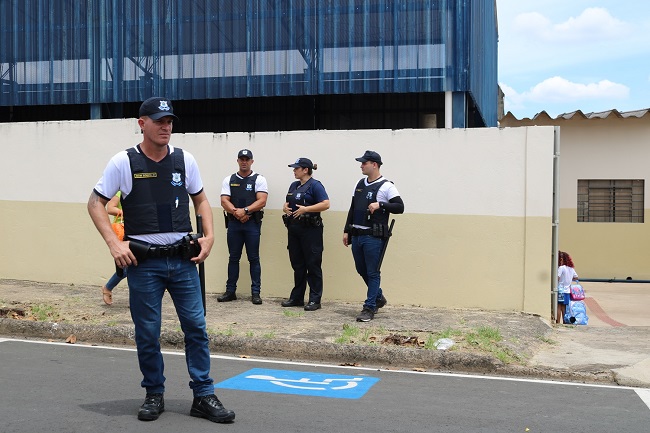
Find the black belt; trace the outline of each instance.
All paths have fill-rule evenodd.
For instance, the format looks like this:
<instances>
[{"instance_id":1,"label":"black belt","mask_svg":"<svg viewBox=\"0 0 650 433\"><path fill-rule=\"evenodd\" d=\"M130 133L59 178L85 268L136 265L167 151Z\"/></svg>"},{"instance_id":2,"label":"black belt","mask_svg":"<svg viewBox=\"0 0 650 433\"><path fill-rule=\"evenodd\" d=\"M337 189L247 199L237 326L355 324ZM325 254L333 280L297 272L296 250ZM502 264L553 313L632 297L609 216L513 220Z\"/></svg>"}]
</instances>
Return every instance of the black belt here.
<instances>
[{"instance_id":1,"label":"black belt","mask_svg":"<svg viewBox=\"0 0 650 433\"><path fill-rule=\"evenodd\" d=\"M152 245L147 252L147 257L150 258L175 257L181 255L181 246L180 242L175 244L167 245Z\"/></svg>"},{"instance_id":2,"label":"black belt","mask_svg":"<svg viewBox=\"0 0 650 433\"><path fill-rule=\"evenodd\" d=\"M350 227L349 230L349 234L355 236L367 235L371 235L373 234L373 230L371 228L365 229L358 228L354 227Z\"/></svg>"},{"instance_id":3,"label":"black belt","mask_svg":"<svg viewBox=\"0 0 650 433\"><path fill-rule=\"evenodd\" d=\"M180 256L183 252L183 248L182 242L166 245L160 245L152 244L134 239L129 239L130 243L130 248L137 259L172 257Z\"/></svg>"}]
</instances>

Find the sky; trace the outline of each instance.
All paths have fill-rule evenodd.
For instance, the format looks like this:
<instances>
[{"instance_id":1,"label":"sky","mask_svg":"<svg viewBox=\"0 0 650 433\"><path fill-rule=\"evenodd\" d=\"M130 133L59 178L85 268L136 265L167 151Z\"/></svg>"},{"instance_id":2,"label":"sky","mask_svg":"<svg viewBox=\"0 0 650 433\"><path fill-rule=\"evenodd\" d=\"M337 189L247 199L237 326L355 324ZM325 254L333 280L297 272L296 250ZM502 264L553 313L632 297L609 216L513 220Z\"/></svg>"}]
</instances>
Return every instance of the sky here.
<instances>
[{"instance_id":1,"label":"sky","mask_svg":"<svg viewBox=\"0 0 650 433\"><path fill-rule=\"evenodd\" d=\"M505 112L510 111L516 118L521 119L545 111L552 117L579 110L585 113L611 110L628 111L650 108L650 0L497 0L499 43L498 82L505 95Z\"/></svg>"}]
</instances>

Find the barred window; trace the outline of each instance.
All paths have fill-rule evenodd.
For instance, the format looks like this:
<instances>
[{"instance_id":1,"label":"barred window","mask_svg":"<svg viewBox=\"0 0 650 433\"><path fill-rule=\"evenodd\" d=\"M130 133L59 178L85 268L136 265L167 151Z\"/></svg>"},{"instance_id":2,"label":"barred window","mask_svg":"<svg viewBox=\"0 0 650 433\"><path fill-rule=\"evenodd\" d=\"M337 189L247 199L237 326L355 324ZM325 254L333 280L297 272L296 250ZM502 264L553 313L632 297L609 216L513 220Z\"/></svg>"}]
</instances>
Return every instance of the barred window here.
<instances>
[{"instance_id":1,"label":"barred window","mask_svg":"<svg viewBox=\"0 0 650 433\"><path fill-rule=\"evenodd\" d=\"M577 222L607 222L644 223L644 180L616 179L618 180L578 180L577 203Z\"/></svg>"}]
</instances>

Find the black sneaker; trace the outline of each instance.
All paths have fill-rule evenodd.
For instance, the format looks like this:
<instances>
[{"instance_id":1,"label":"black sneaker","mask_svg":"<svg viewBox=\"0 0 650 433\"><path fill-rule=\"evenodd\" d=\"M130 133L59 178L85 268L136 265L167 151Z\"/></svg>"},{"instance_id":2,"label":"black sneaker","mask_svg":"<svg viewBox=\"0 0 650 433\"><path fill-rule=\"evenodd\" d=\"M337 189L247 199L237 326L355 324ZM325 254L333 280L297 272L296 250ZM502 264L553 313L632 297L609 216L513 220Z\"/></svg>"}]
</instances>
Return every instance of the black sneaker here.
<instances>
[{"instance_id":1,"label":"black sneaker","mask_svg":"<svg viewBox=\"0 0 650 433\"><path fill-rule=\"evenodd\" d=\"M260 296L260 294L252 294L251 302L255 305L259 305L262 304L262 300Z\"/></svg>"},{"instance_id":2,"label":"black sneaker","mask_svg":"<svg viewBox=\"0 0 650 433\"><path fill-rule=\"evenodd\" d=\"M194 398L190 413L191 416L205 418L211 421L219 423L231 422L235 419L235 415L234 411L225 409L221 402L219 400L215 394Z\"/></svg>"},{"instance_id":3,"label":"black sneaker","mask_svg":"<svg viewBox=\"0 0 650 433\"><path fill-rule=\"evenodd\" d=\"M376 308L378 309L383 307L387 304L387 300L383 295L378 299L376 301Z\"/></svg>"},{"instance_id":4,"label":"black sneaker","mask_svg":"<svg viewBox=\"0 0 650 433\"><path fill-rule=\"evenodd\" d=\"M147 393L145 400L143 404L140 408L138 412L138 419L145 421L150 421L158 419L160 414L164 411L164 399L162 393Z\"/></svg>"},{"instance_id":5,"label":"black sneaker","mask_svg":"<svg viewBox=\"0 0 650 433\"><path fill-rule=\"evenodd\" d=\"M356 317L356 321L361 322L368 322L374 319L374 311L368 307L364 307L360 314Z\"/></svg>"},{"instance_id":6,"label":"black sneaker","mask_svg":"<svg viewBox=\"0 0 650 433\"><path fill-rule=\"evenodd\" d=\"M231 292L227 291L222 295L217 297L217 301L220 302L228 302L232 301L237 300L237 298L235 292Z\"/></svg>"}]
</instances>

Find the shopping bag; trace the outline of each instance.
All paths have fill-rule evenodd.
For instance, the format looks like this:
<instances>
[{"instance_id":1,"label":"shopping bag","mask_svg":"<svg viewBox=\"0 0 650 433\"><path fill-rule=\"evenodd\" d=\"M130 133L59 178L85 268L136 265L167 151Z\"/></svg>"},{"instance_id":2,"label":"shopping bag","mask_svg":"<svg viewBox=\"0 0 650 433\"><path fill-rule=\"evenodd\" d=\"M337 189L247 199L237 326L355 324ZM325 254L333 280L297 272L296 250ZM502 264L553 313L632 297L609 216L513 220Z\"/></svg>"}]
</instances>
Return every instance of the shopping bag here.
<instances>
[{"instance_id":1,"label":"shopping bag","mask_svg":"<svg viewBox=\"0 0 650 433\"><path fill-rule=\"evenodd\" d=\"M123 215L120 209L120 212L115 217L112 224L111 225L113 230L121 242L124 238L124 224Z\"/></svg>"}]
</instances>

